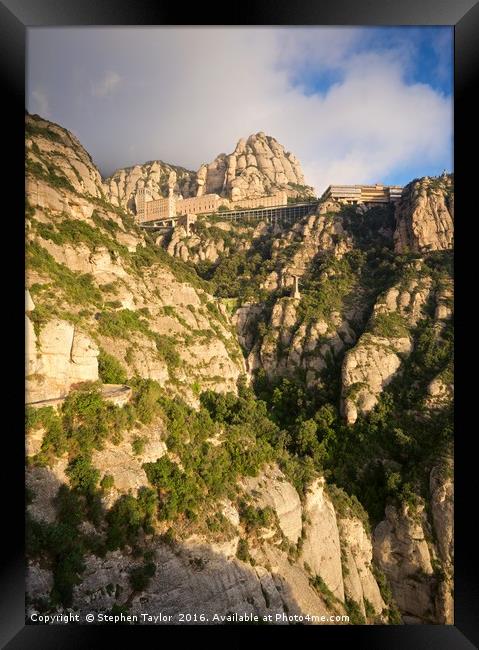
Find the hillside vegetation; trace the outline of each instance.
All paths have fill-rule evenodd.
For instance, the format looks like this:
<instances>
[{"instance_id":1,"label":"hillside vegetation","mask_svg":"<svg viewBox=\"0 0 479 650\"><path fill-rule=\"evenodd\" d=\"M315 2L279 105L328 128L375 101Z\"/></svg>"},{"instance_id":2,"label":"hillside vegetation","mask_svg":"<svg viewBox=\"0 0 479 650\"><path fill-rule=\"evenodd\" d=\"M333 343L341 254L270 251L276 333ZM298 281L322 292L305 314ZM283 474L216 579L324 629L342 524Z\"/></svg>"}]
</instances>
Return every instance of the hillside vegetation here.
<instances>
[{"instance_id":1,"label":"hillside vegetation","mask_svg":"<svg viewBox=\"0 0 479 650\"><path fill-rule=\"evenodd\" d=\"M453 539L452 526L453 270L452 233L453 177L416 179L406 187L400 205L360 209L327 202L295 224L227 223L218 215L200 218L189 235L180 225L167 235L149 237L138 228L126 202L114 199L87 152L68 131L37 116L26 116L27 401L40 403L27 408L28 557L28 607L42 611L61 611L73 607L83 611L170 611L178 623L180 611L198 609L208 593L208 614L236 611L348 615L352 624L452 622ZM104 386L125 383L133 390L126 404L105 398ZM259 133L247 146L259 148L268 139ZM292 297L293 275L299 276L300 299ZM239 142L235 160L246 154Z\"/></svg>"}]
</instances>

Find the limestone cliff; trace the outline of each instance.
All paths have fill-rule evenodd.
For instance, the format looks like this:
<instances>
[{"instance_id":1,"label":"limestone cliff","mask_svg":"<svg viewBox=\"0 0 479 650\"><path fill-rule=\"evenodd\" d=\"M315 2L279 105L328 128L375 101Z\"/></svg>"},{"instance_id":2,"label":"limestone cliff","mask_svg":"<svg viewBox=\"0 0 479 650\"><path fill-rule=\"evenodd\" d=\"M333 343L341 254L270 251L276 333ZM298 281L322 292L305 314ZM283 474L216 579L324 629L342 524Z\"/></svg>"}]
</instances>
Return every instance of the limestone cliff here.
<instances>
[{"instance_id":1,"label":"limestone cliff","mask_svg":"<svg viewBox=\"0 0 479 650\"><path fill-rule=\"evenodd\" d=\"M412 332L420 320L425 318L432 301L434 308L436 338L440 341L442 328L451 315L451 311L443 305L443 296L448 294L449 289L444 288L434 291L432 278L422 271L422 263L418 262L413 267L418 275L390 288L387 292L379 297L373 309L372 315L365 333L361 336L357 344L346 354L342 367L342 410L347 423L354 423L359 413L369 413L377 402L378 397L384 389L402 369L402 361L408 357L413 349ZM429 405L433 404L433 399L439 400L444 399L448 390L437 378L429 384L428 391L430 396Z\"/></svg>"},{"instance_id":2,"label":"limestone cliff","mask_svg":"<svg viewBox=\"0 0 479 650\"><path fill-rule=\"evenodd\" d=\"M70 322L64 320L54 319L50 320L38 332L38 337L33 324L26 314L26 372L28 401L33 402L64 397L68 394L71 387L78 383L98 380L98 347L92 339ZM29 302L30 311L34 311L35 307L30 297Z\"/></svg>"},{"instance_id":3,"label":"limestone cliff","mask_svg":"<svg viewBox=\"0 0 479 650\"><path fill-rule=\"evenodd\" d=\"M194 172L178 166L169 164L160 160L156 160L128 168L123 168L116 171L104 181L103 186L105 194L113 205L120 206L126 210L135 211L134 198L139 188L149 188L153 199L164 197L168 196L170 188L177 195L187 198L196 194L196 176Z\"/></svg>"},{"instance_id":4,"label":"limestone cliff","mask_svg":"<svg viewBox=\"0 0 479 650\"><path fill-rule=\"evenodd\" d=\"M356 346L346 354L342 368L342 409L347 422L352 423L356 420L358 412L369 413L377 402L377 397L401 369L401 360L408 356L412 349L412 342L409 332L410 328L415 326L423 314L431 291L431 277L425 276L390 288L375 304L367 332L361 336Z\"/></svg>"},{"instance_id":5,"label":"limestone cliff","mask_svg":"<svg viewBox=\"0 0 479 650\"><path fill-rule=\"evenodd\" d=\"M453 624L453 500L452 463L449 458L431 470L430 479L430 498L432 517L428 518L423 503L399 509L392 506L386 507L386 519L377 526L374 532L374 555L379 565L389 578L395 599L402 612L406 623L424 623Z\"/></svg>"},{"instance_id":6,"label":"limestone cliff","mask_svg":"<svg viewBox=\"0 0 479 650\"><path fill-rule=\"evenodd\" d=\"M260 132L239 140L232 154L219 154L212 163L202 165L197 173L198 195L214 193L236 200L257 197L271 194L278 189L286 189L290 196L304 197L313 195L313 189L305 185L304 176L298 159L272 137Z\"/></svg>"},{"instance_id":7,"label":"limestone cliff","mask_svg":"<svg viewBox=\"0 0 479 650\"><path fill-rule=\"evenodd\" d=\"M447 175L434 179L427 177L412 182L404 188L401 199L398 203L396 211L396 227L394 235L395 245L395 251L402 252L408 250L418 252L424 251L447 250L452 248L453 242L454 202L453 175Z\"/></svg>"},{"instance_id":8,"label":"limestone cliff","mask_svg":"<svg viewBox=\"0 0 479 650\"><path fill-rule=\"evenodd\" d=\"M127 168L119 169L103 182L102 189L108 199L113 204L134 212L134 200L137 190L144 187L149 189L154 199L168 196L170 190L176 195L185 198L213 193L231 200L234 206L234 200L270 195L279 190L286 190L288 196L303 198L314 196L313 188L306 185L300 163L297 158L272 137L261 132L238 141L234 151L230 154L220 154L210 163L203 164L196 172L158 160Z\"/></svg>"},{"instance_id":9,"label":"limestone cliff","mask_svg":"<svg viewBox=\"0 0 479 650\"><path fill-rule=\"evenodd\" d=\"M217 538L207 533L184 529L182 537L173 542L165 542L160 527L143 541L156 571L146 586L132 589L130 575L142 566L141 560L130 551L110 551L103 555L85 555L81 582L73 590L73 605L78 612L108 612L114 607L128 607L129 613L155 616L159 611L172 618L159 621L174 623L195 622L181 617L185 612L204 613L204 618L196 622L220 622L213 617L226 616L234 612L273 617L270 622L288 625L288 616L309 616L305 623L329 623L329 616L337 616L336 623L341 625L341 617L350 613L345 597L354 602L363 616L363 622L387 622L387 608L371 570L372 550L364 524L352 514L338 516L320 478L311 485L303 504L294 488L276 466L270 466L257 476L240 484L243 494L251 496L255 507L271 507L277 522L253 535L246 532L235 502L219 504L230 522L228 532ZM104 496L105 505L111 505L119 494L138 493L138 488L148 484L142 464L165 453L161 422L141 431L149 440L147 448L138 456L131 457L131 437L116 445L109 445L94 457L95 466L114 475L115 487ZM68 481L65 472L66 463L62 459L51 469L33 467L27 471L27 487L34 496L27 513L36 521L55 522L55 501L59 486ZM28 610L33 613L42 601L47 603L54 583L51 571L34 560L29 566L27 578ZM246 537L249 547L248 559L238 555L239 542ZM102 535L90 523L86 528L89 535Z\"/></svg>"},{"instance_id":10,"label":"limestone cliff","mask_svg":"<svg viewBox=\"0 0 479 650\"><path fill-rule=\"evenodd\" d=\"M231 155L222 154L196 174L159 161L119 171L104 182L89 155L70 132L37 116L26 116L27 231L26 356L27 402L41 402L27 411L28 611L124 612L171 615L170 623L222 621L181 621L181 612L200 612L210 618L235 612L271 615L275 624L294 614L316 617L349 616L352 623L452 623L453 539L452 427L453 383L452 177L416 180L407 186L399 205L364 209L326 201L297 222L227 222L218 215L150 237L136 227L129 211L138 188L148 186L155 198L173 192L188 197L212 191L234 200L285 189L289 196L309 197L298 160L263 132L240 141ZM110 385L127 389L117 401L104 390Z\"/></svg>"},{"instance_id":11,"label":"limestone cliff","mask_svg":"<svg viewBox=\"0 0 479 650\"><path fill-rule=\"evenodd\" d=\"M100 174L76 139L64 129L33 117L27 116L27 278L33 303L26 306L27 328L28 402L66 395L70 386L82 380L98 379L97 358L100 348L117 359L129 374L153 378L196 401L194 385L235 390L236 380L245 367L227 314L194 276L182 267L172 265L169 256L160 257L124 211L107 202L103 196Z\"/></svg>"}]
</instances>

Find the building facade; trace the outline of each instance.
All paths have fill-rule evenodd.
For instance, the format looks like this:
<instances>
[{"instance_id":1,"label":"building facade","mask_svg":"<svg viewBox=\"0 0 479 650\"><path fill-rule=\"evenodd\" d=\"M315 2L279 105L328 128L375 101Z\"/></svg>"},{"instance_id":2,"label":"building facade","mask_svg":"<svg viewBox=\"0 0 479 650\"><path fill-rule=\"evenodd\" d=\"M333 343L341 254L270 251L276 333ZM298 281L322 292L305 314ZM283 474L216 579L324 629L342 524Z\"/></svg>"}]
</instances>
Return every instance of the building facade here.
<instances>
[{"instance_id":1,"label":"building facade","mask_svg":"<svg viewBox=\"0 0 479 650\"><path fill-rule=\"evenodd\" d=\"M167 198L153 199L149 188L142 188L137 191L135 198L136 213L138 222L151 221L157 219L173 219L176 215L175 197L171 195Z\"/></svg>"},{"instance_id":2,"label":"building facade","mask_svg":"<svg viewBox=\"0 0 479 650\"><path fill-rule=\"evenodd\" d=\"M287 192L279 191L270 196L266 196L241 200L233 202L216 194L209 194L183 199L174 197L171 192L168 198L153 199L151 192L148 188L142 188L137 191L135 202L137 221L141 223L150 221L174 219L180 216L217 213L222 206L228 210L239 209L248 209L287 206Z\"/></svg>"},{"instance_id":3,"label":"building facade","mask_svg":"<svg viewBox=\"0 0 479 650\"><path fill-rule=\"evenodd\" d=\"M216 194L206 194L199 197L193 197L185 199L176 199L176 215L197 214L203 214L217 212L222 202L222 200L220 196Z\"/></svg>"},{"instance_id":4,"label":"building facade","mask_svg":"<svg viewBox=\"0 0 479 650\"><path fill-rule=\"evenodd\" d=\"M400 199L403 187L399 186L388 186L379 184L373 185L331 185L326 189L321 198L323 200L334 200L346 204L370 204L368 205L394 203Z\"/></svg>"}]
</instances>

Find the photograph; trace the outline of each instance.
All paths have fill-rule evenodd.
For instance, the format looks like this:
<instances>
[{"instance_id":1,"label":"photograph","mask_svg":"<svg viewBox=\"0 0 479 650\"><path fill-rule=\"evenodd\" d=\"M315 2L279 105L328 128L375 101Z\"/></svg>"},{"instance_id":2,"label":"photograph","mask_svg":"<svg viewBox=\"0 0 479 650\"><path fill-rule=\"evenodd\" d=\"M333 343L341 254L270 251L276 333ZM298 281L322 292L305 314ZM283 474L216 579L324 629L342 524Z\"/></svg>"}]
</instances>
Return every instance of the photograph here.
<instances>
[{"instance_id":1,"label":"photograph","mask_svg":"<svg viewBox=\"0 0 479 650\"><path fill-rule=\"evenodd\" d=\"M313 626L454 626L454 25L30 26L26 31L25 76L25 620L28 625Z\"/></svg>"}]
</instances>

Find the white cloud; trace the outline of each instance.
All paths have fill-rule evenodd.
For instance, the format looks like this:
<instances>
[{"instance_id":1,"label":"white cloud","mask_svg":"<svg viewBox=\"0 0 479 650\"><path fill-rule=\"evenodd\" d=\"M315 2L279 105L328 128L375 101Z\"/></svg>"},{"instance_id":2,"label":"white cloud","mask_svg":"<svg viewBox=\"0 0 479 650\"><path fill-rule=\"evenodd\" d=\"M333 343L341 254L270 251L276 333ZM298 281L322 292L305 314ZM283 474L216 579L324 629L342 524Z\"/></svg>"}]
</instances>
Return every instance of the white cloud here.
<instances>
[{"instance_id":1,"label":"white cloud","mask_svg":"<svg viewBox=\"0 0 479 650\"><path fill-rule=\"evenodd\" d=\"M174 158L174 162L195 168L222 152L231 152L238 138L260 130L274 136L296 155L303 164L308 181L319 193L331 182L377 182L397 169L420 162L431 163L446 156L450 146L451 102L425 84L407 85L403 79L409 60L409 47L399 46L395 50L354 52L361 39L361 30L294 30L289 33L282 30L211 30L177 31L174 43L163 42L164 62L159 61L157 72L151 80L161 98L156 105L156 119L150 122L149 138L156 144L157 156ZM291 84L291 76L297 69L313 68L339 72L338 81L325 92L305 95L303 87ZM145 148L139 144L137 152Z\"/></svg>"},{"instance_id":2,"label":"white cloud","mask_svg":"<svg viewBox=\"0 0 479 650\"><path fill-rule=\"evenodd\" d=\"M46 93L38 89L32 90L31 96L33 103L33 111L39 114L44 117L49 117L49 102Z\"/></svg>"},{"instance_id":3,"label":"white cloud","mask_svg":"<svg viewBox=\"0 0 479 650\"><path fill-rule=\"evenodd\" d=\"M103 97L112 93L118 86L120 84L121 78L119 74L113 71L107 71L102 79L96 82L91 82L91 92L93 96L99 97Z\"/></svg>"},{"instance_id":4,"label":"white cloud","mask_svg":"<svg viewBox=\"0 0 479 650\"><path fill-rule=\"evenodd\" d=\"M46 69L52 73L52 87L45 86L61 112L51 118L71 127L84 143L104 173L112 173L113 169L159 158L194 170L220 153L232 152L238 139L259 131L272 135L296 155L303 165L307 180L319 193L331 182L377 182L410 168L419 169L436 164L442 168L451 160L452 99L424 84L408 84L414 66L420 65L417 41L407 29L384 32L378 40L375 30L359 28L172 28L102 28L76 30L37 32L38 43L30 48L33 88ZM122 100L113 107L102 98L121 88ZM91 97L78 96L79 89L91 82ZM319 87L311 83L319 77Z\"/></svg>"}]
</instances>

